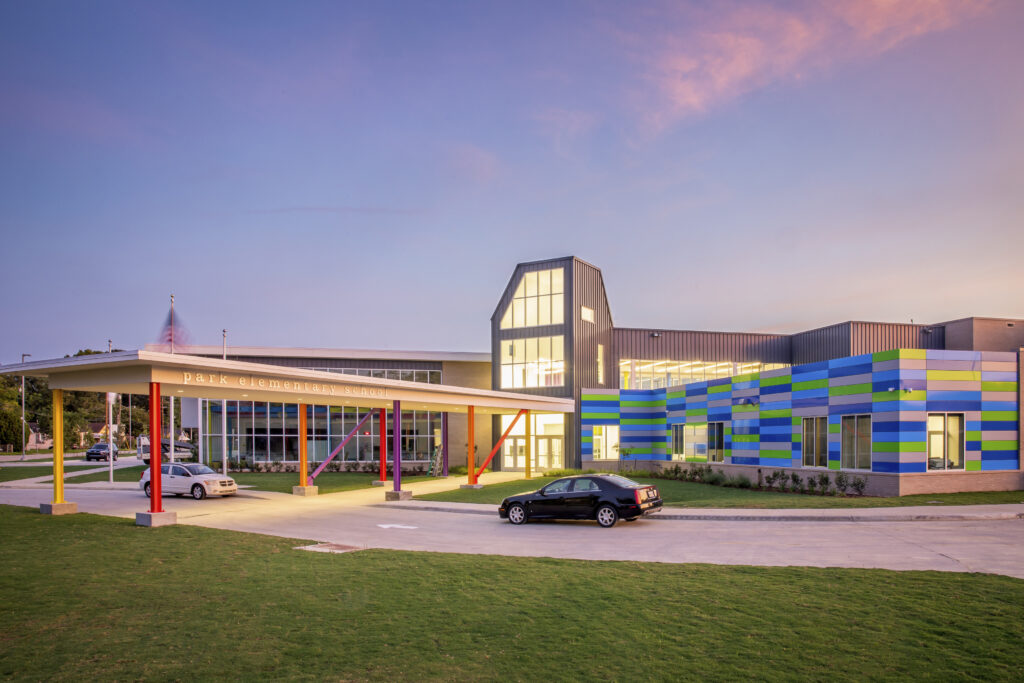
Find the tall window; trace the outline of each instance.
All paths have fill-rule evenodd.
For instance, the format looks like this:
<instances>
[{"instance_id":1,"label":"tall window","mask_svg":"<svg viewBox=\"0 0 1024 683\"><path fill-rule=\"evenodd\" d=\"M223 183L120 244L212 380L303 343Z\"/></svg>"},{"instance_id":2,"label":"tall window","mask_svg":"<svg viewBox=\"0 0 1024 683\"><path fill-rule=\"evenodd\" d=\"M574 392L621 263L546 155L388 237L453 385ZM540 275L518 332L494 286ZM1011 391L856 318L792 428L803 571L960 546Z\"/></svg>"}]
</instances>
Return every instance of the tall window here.
<instances>
[{"instance_id":1,"label":"tall window","mask_svg":"<svg viewBox=\"0 0 1024 683\"><path fill-rule=\"evenodd\" d=\"M927 434L928 466L929 470L939 470L964 469L964 415L952 413L934 413L927 416Z\"/></svg>"},{"instance_id":2,"label":"tall window","mask_svg":"<svg viewBox=\"0 0 1024 683\"><path fill-rule=\"evenodd\" d=\"M598 383L602 385L605 383L604 345L599 343L597 346L597 375Z\"/></svg>"},{"instance_id":3,"label":"tall window","mask_svg":"<svg viewBox=\"0 0 1024 683\"><path fill-rule=\"evenodd\" d=\"M698 361L619 359L620 389L652 389L684 385L690 383L789 367L786 363L775 363L717 361Z\"/></svg>"},{"instance_id":4,"label":"tall window","mask_svg":"<svg viewBox=\"0 0 1024 683\"><path fill-rule=\"evenodd\" d=\"M709 462L724 462L724 423L720 422L712 422L707 424L707 450Z\"/></svg>"},{"instance_id":5,"label":"tall window","mask_svg":"<svg viewBox=\"0 0 1024 683\"><path fill-rule=\"evenodd\" d=\"M501 389L517 388L555 387L564 385L565 362L564 357L564 336L558 336L505 340L501 342Z\"/></svg>"},{"instance_id":6,"label":"tall window","mask_svg":"<svg viewBox=\"0 0 1024 683\"><path fill-rule=\"evenodd\" d=\"M564 323L564 269L558 268L549 270L526 272L520 280L512 299L501 320L501 329L521 328L543 325L560 324Z\"/></svg>"},{"instance_id":7,"label":"tall window","mask_svg":"<svg viewBox=\"0 0 1024 683\"><path fill-rule=\"evenodd\" d=\"M693 425L684 425L678 424L672 426L672 459L693 462L708 462L709 429L707 424Z\"/></svg>"},{"instance_id":8,"label":"tall window","mask_svg":"<svg viewBox=\"0 0 1024 683\"><path fill-rule=\"evenodd\" d=\"M581 319L586 322L595 323L594 310L590 308L585 306L581 306Z\"/></svg>"},{"instance_id":9,"label":"tall window","mask_svg":"<svg viewBox=\"0 0 1024 683\"><path fill-rule=\"evenodd\" d=\"M610 425L594 425L593 442L593 460L618 459L619 453L619 427Z\"/></svg>"},{"instance_id":10,"label":"tall window","mask_svg":"<svg viewBox=\"0 0 1024 683\"><path fill-rule=\"evenodd\" d=\"M847 415L842 417L841 428L841 468L846 469L871 469L871 415Z\"/></svg>"},{"instance_id":11,"label":"tall window","mask_svg":"<svg viewBox=\"0 0 1024 683\"><path fill-rule=\"evenodd\" d=\"M803 465L810 467L827 467L827 444L828 426L826 417L809 417L802 420L802 439Z\"/></svg>"}]
</instances>

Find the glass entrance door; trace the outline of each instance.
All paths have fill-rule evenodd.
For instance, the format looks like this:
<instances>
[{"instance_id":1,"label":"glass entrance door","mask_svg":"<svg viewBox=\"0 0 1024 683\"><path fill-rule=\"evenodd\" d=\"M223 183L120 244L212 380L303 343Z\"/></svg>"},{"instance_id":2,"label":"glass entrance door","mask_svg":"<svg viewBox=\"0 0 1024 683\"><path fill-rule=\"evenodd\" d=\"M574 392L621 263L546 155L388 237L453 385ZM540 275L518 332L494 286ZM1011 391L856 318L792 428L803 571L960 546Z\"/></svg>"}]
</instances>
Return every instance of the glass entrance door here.
<instances>
[{"instance_id":1,"label":"glass entrance door","mask_svg":"<svg viewBox=\"0 0 1024 683\"><path fill-rule=\"evenodd\" d=\"M535 436L534 441L534 449L532 463L533 468L547 469L563 467L563 436ZM505 439L502 449L502 467L507 470L516 469L526 469L526 437L510 436Z\"/></svg>"}]
</instances>

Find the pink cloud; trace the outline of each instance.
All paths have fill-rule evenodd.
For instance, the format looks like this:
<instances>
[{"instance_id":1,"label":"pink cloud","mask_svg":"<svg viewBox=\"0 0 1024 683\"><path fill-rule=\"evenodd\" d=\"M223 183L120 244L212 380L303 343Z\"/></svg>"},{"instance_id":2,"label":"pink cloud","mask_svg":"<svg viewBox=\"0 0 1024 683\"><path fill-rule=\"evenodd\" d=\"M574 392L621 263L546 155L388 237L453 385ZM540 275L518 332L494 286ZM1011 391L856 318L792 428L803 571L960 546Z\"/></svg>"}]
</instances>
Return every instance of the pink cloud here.
<instances>
[{"instance_id":1,"label":"pink cloud","mask_svg":"<svg viewBox=\"0 0 1024 683\"><path fill-rule=\"evenodd\" d=\"M649 128L655 133L680 120L701 114L771 84L791 82L825 72L840 64L879 55L917 37L947 29L989 9L992 0L839 0L818 3L807 0L798 3L776 4L765 2L716 4L710 13L698 15L691 11L671 11L651 37L619 32L641 65L644 82L651 86L640 96L638 104Z\"/></svg>"}]
</instances>

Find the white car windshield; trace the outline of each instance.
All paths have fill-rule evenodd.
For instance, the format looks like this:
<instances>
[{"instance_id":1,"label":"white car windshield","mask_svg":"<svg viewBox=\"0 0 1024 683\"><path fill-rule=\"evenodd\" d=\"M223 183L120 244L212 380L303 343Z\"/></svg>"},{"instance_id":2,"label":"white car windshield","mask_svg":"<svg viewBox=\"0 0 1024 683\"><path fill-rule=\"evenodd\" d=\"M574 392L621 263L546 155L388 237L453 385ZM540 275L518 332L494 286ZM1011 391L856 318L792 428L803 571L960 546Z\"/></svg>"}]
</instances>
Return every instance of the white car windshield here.
<instances>
[{"instance_id":1,"label":"white car windshield","mask_svg":"<svg viewBox=\"0 0 1024 683\"><path fill-rule=\"evenodd\" d=\"M193 475L217 474L214 470L207 466L203 464L191 464L183 466Z\"/></svg>"}]
</instances>

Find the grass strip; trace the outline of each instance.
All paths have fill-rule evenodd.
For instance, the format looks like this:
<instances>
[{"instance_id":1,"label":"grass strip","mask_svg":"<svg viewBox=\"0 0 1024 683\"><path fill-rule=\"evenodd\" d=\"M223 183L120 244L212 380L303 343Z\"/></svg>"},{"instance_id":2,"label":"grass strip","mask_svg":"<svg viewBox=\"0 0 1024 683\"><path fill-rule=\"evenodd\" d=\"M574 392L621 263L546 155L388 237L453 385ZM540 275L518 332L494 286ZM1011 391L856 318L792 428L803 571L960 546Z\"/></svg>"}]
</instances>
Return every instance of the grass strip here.
<instances>
[{"instance_id":1,"label":"grass strip","mask_svg":"<svg viewBox=\"0 0 1024 683\"><path fill-rule=\"evenodd\" d=\"M807 509L897 507L928 505L967 505L1024 503L1024 491L978 492L915 495L889 498L821 496L732 488L666 479L633 477L636 482L657 486L666 506L685 508L731 508L776 509L796 508ZM450 502L499 504L505 497L536 490L556 478L540 477L529 480L522 480L486 485L481 489L460 489L416 496L417 499Z\"/></svg>"},{"instance_id":2,"label":"grass strip","mask_svg":"<svg viewBox=\"0 0 1024 683\"><path fill-rule=\"evenodd\" d=\"M52 518L24 508L0 507L4 544L0 559L1 642L0 677L27 680L279 680L608 680L643 679L740 680L1017 679L1020 674L1019 644L1024 637L1024 581L994 575L842 569L727 567L378 551L331 555L291 550L302 541L187 526L145 529L124 520L83 514Z\"/></svg>"}]
</instances>

